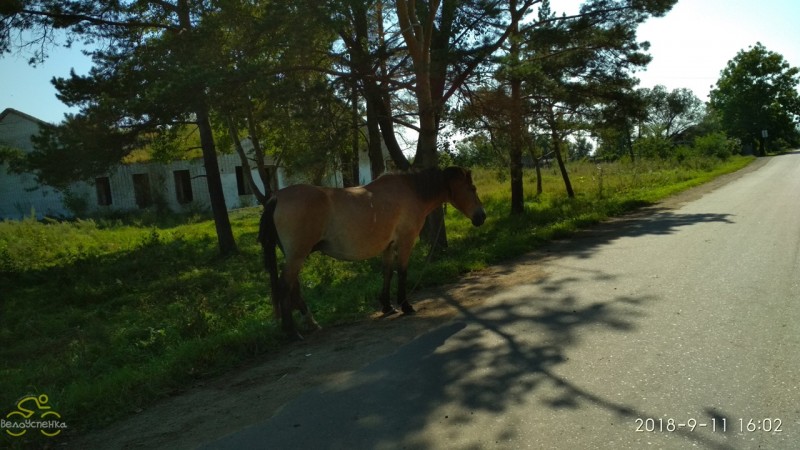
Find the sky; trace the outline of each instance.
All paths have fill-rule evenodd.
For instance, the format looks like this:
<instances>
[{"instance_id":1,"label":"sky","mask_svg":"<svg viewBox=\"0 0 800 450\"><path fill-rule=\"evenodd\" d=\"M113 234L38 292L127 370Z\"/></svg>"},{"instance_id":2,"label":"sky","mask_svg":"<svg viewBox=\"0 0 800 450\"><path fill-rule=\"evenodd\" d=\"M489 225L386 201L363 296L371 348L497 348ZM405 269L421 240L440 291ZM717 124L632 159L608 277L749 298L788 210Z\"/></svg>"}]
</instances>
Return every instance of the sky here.
<instances>
[{"instance_id":1,"label":"sky","mask_svg":"<svg viewBox=\"0 0 800 450\"><path fill-rule=\"evenodd\" d=\"M649 52L654 57L646 70L636 74L644 88L662 84L669 89L690 88L702 101L707 101L709 92L728 62L740 51L760 42L769 50L781 54L792 67L800 67L800 0L681 0L663 17L649 19L638 28L638 40L650 42ZM79 74L87 74L91 66L91 60L80 52L79 48L53 50L49 59L36 67L29 66L24 55L7 54L0 56L0 111L10 107L51 123L61 122L67 112L77 112L60 102L50 81L54 77L67 77L72 68ZM580 0L551 0L552 11L559 12L577 12Z\"/></svg>"}]
</instances>

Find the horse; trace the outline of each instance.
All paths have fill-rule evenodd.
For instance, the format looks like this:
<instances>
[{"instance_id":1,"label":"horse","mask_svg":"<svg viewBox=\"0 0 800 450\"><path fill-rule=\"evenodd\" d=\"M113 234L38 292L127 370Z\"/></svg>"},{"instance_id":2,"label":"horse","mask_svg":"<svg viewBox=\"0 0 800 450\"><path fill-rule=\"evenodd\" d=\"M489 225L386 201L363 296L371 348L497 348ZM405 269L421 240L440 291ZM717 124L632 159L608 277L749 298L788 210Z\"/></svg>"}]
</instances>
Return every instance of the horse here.
<instances>
[{"instance_id":1,"label":"horse","mask_svg":"<svg viewBox=\"0 0 800 450\"><path fill-rule=\"evenodd\" d=\"M460 167L449 167L445 169L433 168L416 172L384 174L368 184L358 187L340 188L322 187L303 184L289 186L274 193L266 204L259 225L259 240L262 246L265 267L270 276L273 311L276 319L280 318L283 330L291 340L303 339L295 326L292 316L293 309L300 310L311 330L320 328L300 293L299 274L306 258L316 250L337 259L356 261L383 255L383 283L380 301L384 316L396 313L390 302L390 287L395 265L398 273L397 304L406 315L416 312L406 298L407 269L412 249L429 213L447 201L478 226L484 223L486 215L469 171ZM276 250L279 245L284 255L284 267L279 277Z\"/></svg>"}]
</instances>

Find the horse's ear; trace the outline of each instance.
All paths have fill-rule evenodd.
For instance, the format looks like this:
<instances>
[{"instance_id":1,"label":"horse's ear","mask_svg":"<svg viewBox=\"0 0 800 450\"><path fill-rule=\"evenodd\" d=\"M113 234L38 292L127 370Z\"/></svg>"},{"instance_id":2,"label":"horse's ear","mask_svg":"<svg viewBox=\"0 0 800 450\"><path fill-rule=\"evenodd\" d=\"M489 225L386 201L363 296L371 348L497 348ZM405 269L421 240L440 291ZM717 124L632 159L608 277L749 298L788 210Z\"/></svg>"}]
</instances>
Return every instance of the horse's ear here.
<instances>
[{"instance_id":1,"label":"horse's ear","mask_svg":"<svg viewBox=\"0 0 800 450\"><path fill-rule=\"evenodd\" d=\"M473 183L471 170L465 168L459 167L454 167L457 169L459 177L466 181L468 185L472 185Z\"/></svg>"},{"instance_id":2,"label":"horse's ear","mask_svg":"<svg viewBox=\"0 0 800 450\"><path fill-rule=\"evenodd\" d=\"M466 177L468 180L470 177L470 172L467 170L457 166L451 166L446 168L443 172L445 179L449 182L453 180L458 178L458 179Z\"/></svg>"}]
</instances>

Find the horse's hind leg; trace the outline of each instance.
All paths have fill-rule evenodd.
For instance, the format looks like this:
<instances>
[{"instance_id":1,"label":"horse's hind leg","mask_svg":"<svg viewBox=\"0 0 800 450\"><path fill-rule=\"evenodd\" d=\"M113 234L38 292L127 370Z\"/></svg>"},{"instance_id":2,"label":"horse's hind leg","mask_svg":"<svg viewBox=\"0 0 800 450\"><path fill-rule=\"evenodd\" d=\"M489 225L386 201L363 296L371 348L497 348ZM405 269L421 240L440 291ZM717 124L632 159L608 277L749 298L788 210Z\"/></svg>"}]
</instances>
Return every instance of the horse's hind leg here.
<instances>
[{"instance_id":1,"label":"horse's hind leg","mask_svg":"<svg viewBox=\"0 0 800 450\"><path fill-rule=\"evenodd\" d=\"M290 299L296 287L291 282L286 284L289 286L286 294L281 300L281 322L282 328L290 340L303 340L302 335L300 335L295 326L292 314L293 308Z\"/></svg>"},{"instance_id":2,"label":"horse's hind leg","mask_svg":"<svg viewBox=\"0 0 800 450\"><path fill-rule=\"evenodd\" d=\"M395 248L393 244L390 244L384 252L383 255L383 284L380 299L383 315L385 317L396 313L397 311L392 306L390 300L390 296L391 280L394 272Z\"/></svg>"},{"instance_id":3,"label":"horse's hind leg","mask_svg":"<svg viewBox=\"0 0 800 450\"><path fill-rule=\"evenodd\" d=\"M288 289L281 299L281 315L282 327L284 331L291 340L303 340L302 336L297 330L292 315L293 311L298 305L296 299L300 297L299 274L299 266L302 262L299 263L288 261L283 271L282 276Z\"/></svg>"},{"instance_id":4,"label":"horse's hind leg","mask_svg":"<svg viewBox=\"0 0 800 450\"><path fill-rule=\"evenodd\" d=\"M412 248L413 248L413 239L410 242L398 245L397 251L398 269L398 285L397 302L404 314L410 315L415 313L415 310L406 297L407 283L407 271Z\"/></svg>"}]
</instances>

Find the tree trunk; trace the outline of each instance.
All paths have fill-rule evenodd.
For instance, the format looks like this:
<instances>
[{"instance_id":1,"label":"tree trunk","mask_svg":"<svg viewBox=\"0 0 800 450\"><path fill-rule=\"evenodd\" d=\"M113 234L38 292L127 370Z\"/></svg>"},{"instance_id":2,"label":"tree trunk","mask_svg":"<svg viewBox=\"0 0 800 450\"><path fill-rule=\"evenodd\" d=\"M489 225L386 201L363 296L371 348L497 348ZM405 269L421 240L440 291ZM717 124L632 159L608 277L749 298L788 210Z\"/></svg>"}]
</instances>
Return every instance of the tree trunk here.
<instances>
[{"instance_id":1,"label":"tree trunk","mask_svg":"<svg viewBox=\"0 0 800 450\"><path fill-rule=\"evenodd\" d=\"M354 83L353 88L353 100L354 124L352 148L352 156L354 163L353 162L352 173L353 185L357 186L361 184L360 175L360 140L361 131L360 129L362 125L358 105L359 98L358 94L357 83Z\"/></svg>"},{"instance_id":2,"label":"tree trunk","mask_svg":"<svg viewBox=\"0 0 800 450\"><path fill-rule=\"evenodd\" d=\"M199 133L211 206L221 255L226 256L233 254L238 251L232 231L224 196L215 145L206 105L198 105L196 112L196 117Z\"/></svg>"},{"instance_id":3,"label":"tree trunk","mask_svg":"<svg viewBox=\"0 0 800 450\"><path fill-rule=\"evenodd\" d=\"M230 223L222 185L219 167L212 130L209 117L209 110L202 93L206 87L201 84L196 87L197 101L195 111L201 146L212 213L214 219L220 252L222 256L227 256L238 252ZM177 1L176 10L180 25L184 29L189 30L193 28L191 20L188 1Z\"/></svg>"},{"instance_id":4,"label":"tree trunk","mask_svg":"<svg viewBox=\"0 0 800 450\"><path fill-rule=\"evenodd\" d=\"M374 180L385 171L384 155L383 154L381 133L376 114L375 109L371 102L367 101L367 121L368 143L368 153L370 161L371 179Z\"/></svg>"},{"instance_id":5,"label":"tree trunk","mask_svg":"<svg viewBox=\"0 0 800 450\"><path fill-rule=\"evenodd\" d=\"M565 186L566 191L569 198L574 198L575 196L563 158L561 150L561 140L559 134L557 130L554 125L552 132L552 140L555 154L558 164Z\"/></svg>"},{"instance_id":6,"label":"tree trunk","mask_svg":"<svg viewBox=\"0 0 800 450\"><path fill-rule=\"evenodd\" d=\"M392 161L397 168L404 171L410 169L410 163L403 153L395 135L389 92L379 81L390 78L387 73L385 55L379 57L378 61L368 48L370 29L369 24L371 19L365 3L354 2L351 6L352 21L351 26L337 30L349 50L352 70L361 83L363 96L367 104L372 178L376 177L385 170L382 152L379 147L373 147L380 139L374 139L380 135ZM372 19L376 22L379 45L383 48L383 4L380 0L375 3L375 12L377 16Z\"/></svg>"},{"instance_id":7,"label":"tree trunk","mask_svg":"<svg viewBox=\"0 0 800 450\"><path fill-rule=\"evenodd\" d=\"M435 115L431 109L423 111L421 107L420 112L420 134L413 166L420 169L435 168L439 166L439 154L437 150L438 127ZM434 253L438 250L446 249L448 245L444 211L443 206L439 206L428 215L421 235L422 239L430 246L430 251Z\"/></svg>"},{"instance_id":8,"label":"tree trunk","mask_svg":"<svg viewBox=\"0 0 800 450\"><path fill-rule=\"evenodd\" d=\"M519 29L518 24L515 19L511 25L510 48L509 55L511 63L510 68L511 103L510 120L510 167L511 189L511 215L517 215L524 213L524 195L522 161L522 135L523 131L521 85L522 81L516 72L519 59ZM511 11L516 11L516 0L510 0L510 7Z\"/></svg>"},{"instance_id":9,"label":"tree trunk","mask_svg":"<svg viewBox=\"0 0 800 450\"><path fill-rule=\"evenodd\" d=\"M252 144L258 173L264 187L264 196L267 198L271 198L273 191L273 182L277 185L276 180L273 180L271 173L266 169L265 156L261 145L252 111L252 105L248 104L247 118L248 132Z\"/></svg>"},{"instance_id":10,"label":"tree trunk","mask_svg":"<svg viewBox=\"0 0 800 450\"><path fill-rule=\"evenodd\" d=\"M541 166L541 162L545 155L539 156L536 155L535 142L532 147L529 147L529 154L533 160L536 174L537 196L541 195L543 191L542 185Z\"/></svg>"},{"instance_id":11,"label":"tree trunk","mask_svg":"<svg viewBox=\"0 0 800 450\"><path fill-rule=\"evenodd\" d=\"M626 144L631 160L632 163L635 162L635 155L634 151L632 138L631 136L630 127L626 125L625 133L626 139Z\"/></svg>"},{"instance_id":12,"label":"tree trunk","mask_svg":"<svg viewBox=\"0 0 800 450\"><path fill-rule=\"evenodd\" d=\"M522 214L524 211L524 194L523 177L522 156L522 152L512 144L510 154L511 210L511 214L514 215Z\"/></svg>"},{"instance_id":13,"label":"tree trunk","mask_svg":"<svg viewBox=\"0 0 800 450\"><path fill-rule=\"evenodd\" d=\"M439 164L439 155L436 146L436 142L438 135L438 130L435 124L435 117L427 117L426 121L434 121L432 126L429 122L424 128L421 126L417 150L413 166L419 169L436 168ZM428 244L432 253L448 248L444 209L442 205L432 211L427 217L421 235L422 240ZM420 122L423 122L422 117Z\"/></svg>"},{"instance_id":14,"label":"tree trunk","mask_svg":"<svg viewBox=\"0 0 800 450\"><path fill-rule=\"evenodd\" d=\"M431 56L432 41L435 28L435 20L439 7L439 0L433 0L424 5L425 11L420 15L415 1L403 0L396 0L396 10L401 33L407 46L407 50L412 62L414 77L414 91L417 103L419 126L419 135L416 153L413 164L417 168L433 168L438 164L438 156L436 146L438 133L437 124L437 112L434 103L431 86L432 73Z\"/></svg>"},{"instance_id":15,"label":"tree trunk","mask_svg":"<svg viewBox=\"0 0 800 450\"><path fill-rule=\"evenodd\" d=\"M359 139L360 117L358 111L358 93L354 82L351 88L351 117L352 121L351 138L351 146L349 151L343 151L340 157L341 161L341 171L343 187L351 187L359 185Z\"/></svg>"},{"instance_id":16,"label":"tree trunk","mask_svg":"<svg viewBox=\"0 0 800 450\"><path fill-rule=\"evenodd\" d=\"M383 140L381 136L381 127L378 120L378 114L374 103L367 101L367 106L368 152L369 153L371 172L371 179L375 179L385 172L386 168L383 151ZM374 20L377 28L377 36L380 49L385 47L384 16L383 11L383 0L377 0L375 3L375 9L376 15ZM386 62L386 57L384 56L379 59L377 78L382 79L388 76L388 72ZM402 154L398 146L396 152ZM403 154L404 162L408 162Z\"/></svg>"},{"instance_id":17,"label":"tree trunk","mask_svg":"<svg viewBox=\"0 0 800 450\"><path fill-rule=\"evenodd\" d=\"M535 164L536 178L537 192L537 196L541 195L543 191L542 183L541 164L541 160L540 158L536 158L535 160L534 158Z\"/></svg>"},{"instance_id":18,"label":"tree trunk","mask_svg":"<svg viewBox=\"0 0 800 450\"><path fill-rule=\"evenodd\" d=\"M240 158L242 166L242 171L245 178L250 187L251 191L261 205L266 205L268 199L255 183L253 179L249 160L243 148L238 135L238 130L234 123L230 115L227 119L228 129L230 136L233 141L235 149Z\"/></svg>"},{"instance_id":19,"label":"tree trunk","mask_svg":"<svg viewBox=\"0 0 800 450\"><path fill-rule=\"evenodd\" d=\"M421 169L433 168L438 166L439 158L437 147L438 131L435 118L431 113L430 117L423 117L429 114L420 113L420 129L415 157L413 163L413 167Z\"/></svg>"},{"instance_id":20,"label":"tree trunk","mask_svg":"<svg viewBox=\"0 0 800 450\"><path fill-rule=\"evenodd\" d=\"M377 86L367 86L365 89L366 100L372 104L379 127L383 143L386 145L389 155L396 168L403 171L409 170L411 165L406 157L403 153L395 134L390 105L388 98L384 99Z\"/></svg>"},{"instance_id":21,"label":"tree trunk","mask_svg":"<svg viewBox=\"0 0 800 450\"><path fill-rule=\"evenodd\" d=\"M432 78L437 75L432 72L431 57L432 41L435 30L435 18L440 5L438 0L432 0L426 7L426 14L422 17L418 14L415 1L395 0L396 10L402 34L412 61L415 78L415 93L419 118L419 137L413 167L421 169L437 167L439 161L437 149L438 128L437 107L434 103L432 88ZM432 252L446 248L447 242L443 208L439 207L428 215L421 237L430 245ZM437 67L440 71L443 67Z\"/></svg>"}]
</instances>

